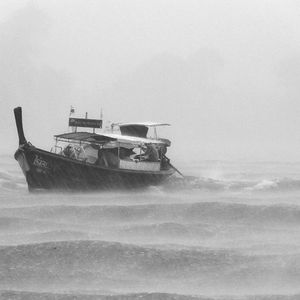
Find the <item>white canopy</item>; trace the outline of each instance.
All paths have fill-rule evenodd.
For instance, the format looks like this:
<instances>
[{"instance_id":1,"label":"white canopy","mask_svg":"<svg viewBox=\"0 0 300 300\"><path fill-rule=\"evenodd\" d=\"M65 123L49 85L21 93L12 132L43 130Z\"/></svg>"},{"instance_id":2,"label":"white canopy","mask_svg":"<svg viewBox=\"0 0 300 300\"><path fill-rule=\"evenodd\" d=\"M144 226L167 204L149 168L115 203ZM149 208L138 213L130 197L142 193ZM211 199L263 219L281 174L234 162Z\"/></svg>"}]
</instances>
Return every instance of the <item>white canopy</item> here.
<instances>
[{"instance_id":1,"label":"white canopy","mask_svg":"<svg viewBox=\"0 0 300 300\"><path fill-rule=\"evenodd\" d=\"M136 126L134 125L141 126L153 127L162 126L170 126L170 124L166 123L150 122L137 122L135 123L117 123L113 124L116 125L120 127L125 126Z\"/></svg>"},{"instance_id":2,"label":"white canopy","mask_svg":"<svg viewBox=\"0 0 300 300\"><path fill-rule=\"evenodd\" d=\"M146 144L153 144L169 146L171 141L164 139L154 139L123 135L111 133L103 133L99 134L86 132L77 132L73 133L67 133L54 136L60 139L77 141L82 142L100 144L110 144L112 145L117 142L118 143L129 145L129 144L135 147L140 146Z\"/></svg>"}]
</instances>

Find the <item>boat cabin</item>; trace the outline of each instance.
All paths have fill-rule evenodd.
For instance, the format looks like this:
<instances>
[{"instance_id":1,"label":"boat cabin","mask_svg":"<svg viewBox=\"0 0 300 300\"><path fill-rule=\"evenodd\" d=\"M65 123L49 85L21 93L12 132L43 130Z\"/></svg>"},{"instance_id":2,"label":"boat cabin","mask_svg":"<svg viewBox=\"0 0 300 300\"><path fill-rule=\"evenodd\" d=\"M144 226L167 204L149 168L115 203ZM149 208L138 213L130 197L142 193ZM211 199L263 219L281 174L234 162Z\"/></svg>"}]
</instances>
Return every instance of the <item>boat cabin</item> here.
<instances>
[{"instance_id":1,"label":"boat cabin","mask_svg":"<svg viewBox=\"0 0 300 300\"><path fill-rule=\"evenodd\" d=\"M165 156L167 149L171 144L169 140L159 138L156 131L156 127L161 126L167 126L170 124L160 123L125 123L113 124L111 127L111 132L107 132L95 133L95 128L102 127L102 121L98 120L81 119L76 123L73 121L68 124L73 127L73 132L55 135L55 146L52 151L67 158L77 160L89 164L100 166L105 168L120 169L136 171L152 171L158 172L170 168L168 158ZM93 128L93 132L78 132L76 127L88 127ZM153 129L154 137L147 137L149 128Z\"/></svg>"}]
</instances>

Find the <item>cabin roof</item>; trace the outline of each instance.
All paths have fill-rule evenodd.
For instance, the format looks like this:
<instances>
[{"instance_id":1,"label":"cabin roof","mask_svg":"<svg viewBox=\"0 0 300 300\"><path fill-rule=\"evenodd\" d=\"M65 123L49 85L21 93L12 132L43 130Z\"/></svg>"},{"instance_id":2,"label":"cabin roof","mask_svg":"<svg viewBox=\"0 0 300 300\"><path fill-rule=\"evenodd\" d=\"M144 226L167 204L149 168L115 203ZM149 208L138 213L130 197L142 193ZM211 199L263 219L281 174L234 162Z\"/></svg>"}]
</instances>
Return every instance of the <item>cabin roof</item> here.
<instances>
[{"instance_id":1,"label":"cabin roof","mask_svg":"<svg viewBox=\"0 0 300 300\"><path fill-rule=\"evenodd\" d=\"M145 122L141 123L120 123L116 125L119 126L122 135L127 136L131 136L143 138L147 138L148 129L152 127L155 128L159 126L169 126L169 124L165 123Z\"/></svg>"},{"instance_id":2,"label":"cabin roof","mask_svg":"<svg viewBox=\"0 0 300 300\"><path fill-rule=\"evenodd\" d=\"M145 126L149 127L164 126L169 126L171 125L167 123L151 122L136 122L134 123L118 123L114 124L120 126L118 127L129 126Z\"/></svg>"},{"instance_id":3,"label":"cabin roof","mask_svg":"<svg viewBox=\"0 0 300 300\"><path fill-rule=\"evenodd\" d=\"M56 138L69 139L77 140L82 141L86 141L91 138L92 138L98 134L87 132L70 132L72 133L67 133L56 135L55 136Z\"/></svg>"},{"instance_id":4,"label":"cabin roof","mask_svg":"<svg viewBox=\"0 0 300 300\"><path fill-rule=\"evenodd\" d=\"M71 133L67 133L56 135L55 134L55 138L61 139L72 140L83 142L93 143L100 144L104 144L110 142L116 141L120 143L128 144L132 144L134 146L138 146L144 144L156 144L169 146L171 141L164 139L151 139L132 136L129 136L111 133L103 133L99 134L87 132L73 132Z\"/></svg>"}]
</instances>

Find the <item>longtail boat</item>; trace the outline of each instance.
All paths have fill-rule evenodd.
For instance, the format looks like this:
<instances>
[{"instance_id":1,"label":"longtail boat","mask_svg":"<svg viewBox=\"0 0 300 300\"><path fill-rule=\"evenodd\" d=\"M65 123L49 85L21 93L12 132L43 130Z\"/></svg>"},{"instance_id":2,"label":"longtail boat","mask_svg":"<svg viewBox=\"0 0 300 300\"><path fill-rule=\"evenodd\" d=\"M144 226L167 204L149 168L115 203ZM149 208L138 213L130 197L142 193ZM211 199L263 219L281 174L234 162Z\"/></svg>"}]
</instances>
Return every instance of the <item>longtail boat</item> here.
<instances>
[{"instance_id":1,"label":"longtail boat","mask_svg":"<svg viewBox=\"0 0 300 300\"><path fill-rule=\"evenodd\" d=\"M134 188L160 184L176 171L166 156L167 149L171 144L170 140L157 137L156 127L165 126L170 124L148 122L142 123L125 123L113 124L110 132L101 131L102 123L102 119L94 119L69 117L69 125L71 132L55 135L55 145L48 151L37 148L26 140L23 129L22 114L22 107L16 107L14 111L19 140L19 146L14 156L18 162L25 176L29 191L41 189L78 190L108 189L121 188ZM146 136L150 128L154 129L155 137ZM78 131L78 128L91 128L93 132L83 131ZM112 129L118 126L118 132Z\"/></svg>"}]
</instances>

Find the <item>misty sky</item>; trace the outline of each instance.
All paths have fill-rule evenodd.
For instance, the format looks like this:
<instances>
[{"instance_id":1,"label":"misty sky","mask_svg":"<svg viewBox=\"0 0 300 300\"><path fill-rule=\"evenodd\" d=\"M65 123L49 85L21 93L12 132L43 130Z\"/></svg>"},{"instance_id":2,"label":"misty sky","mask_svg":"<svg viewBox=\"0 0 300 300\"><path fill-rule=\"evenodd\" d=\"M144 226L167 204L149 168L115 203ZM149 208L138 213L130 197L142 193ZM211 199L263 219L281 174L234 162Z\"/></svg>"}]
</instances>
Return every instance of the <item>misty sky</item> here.
<instances>
[{"instance_id":1,"label":"misty sky","mask_svg":"<svg viewBox=\"0 0 300 300\"><path fill-rule=\"evenodd\" d=\"M227 0L180 0L153 0L149 1L135 0L88 0L32 1L0 0L0 134L1 140L0 153L13 153L17 147L17 137L12 110L17 105L23 106L25 136L36 146L49 149L53 142L52 135L66 131L70 105L75 106L77 113L83 116L87 110L90 117L98 117L103 106L105 120L118 121L144 121L148 120L170 122L173 126L167 131L173 143L171 154L176 159L276 160L287 161L300 161L300 4L298 0Z\"/></svg>"}]
</instances>

